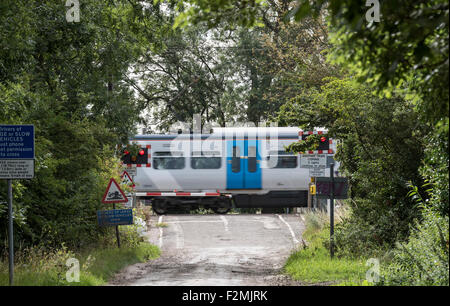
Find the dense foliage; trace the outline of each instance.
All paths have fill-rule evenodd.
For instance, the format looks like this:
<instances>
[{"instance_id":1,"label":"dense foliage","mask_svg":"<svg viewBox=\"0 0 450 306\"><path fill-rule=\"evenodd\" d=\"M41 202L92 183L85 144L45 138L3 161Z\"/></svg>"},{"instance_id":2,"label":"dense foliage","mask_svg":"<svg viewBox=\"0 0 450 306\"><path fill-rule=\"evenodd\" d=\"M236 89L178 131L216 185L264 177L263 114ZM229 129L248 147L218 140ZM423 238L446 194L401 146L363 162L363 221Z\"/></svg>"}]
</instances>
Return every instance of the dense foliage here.
<instances>
[{"instance_id":1,"label":"dense foliage","mask_svg":"<svg viewBox=\"0 0 450 306\"><path fill-rule=\"evenodd\" d=\"M418 171L423 155L425 125L418 123L418 115L413 109L410 102L397 95L390 98L380 98L372 94L370 87L358 83L351 79L332 79L319 90L310 91L298 96L290 103L283 106L279 114L279 120L282 124L300 126L306 129L310 129L316 126L325 126L332 138L339 139L338 150L336 158L340 163L340 174L349 178L351 186L351 200L349 204L352 209L352 217L340 224L337 230L337 244L342 253L357 255L370 255L370 248L393 246L396 241L405 239L409 231L409 226L414 218L418 217L419 209L413 200L407 196L409 184L422 185L423 180ZM300 147L304 143L295 143L288 148L295 151L303 151Z\"/></svg>"},{"instance_id":2,"label":"dense foliage","mask_svg":"<svg viewBox=\"0 0 450 306\"><path fill-rule=\"evenodd\" d=\"M448 241L449 221L448 216L444 217L425 207L423 222L415 224L407 243L399 243L394 252L392 263L383 269L380 284L387 285L411 285L426 286L433 285L448 286L449 282L449 254Z\"/></svg>"},{"instance_id":3,"label":"dense foliage","mask_svg":"<svg viewBox=\"0 0 450 306\"><path fill-rule=\"evenodd\" d=\"M71 247L79 247L96 241L108 231L97 226L96 211L105 207L100 201L109 178L118 175L118 160L115 156L115 148L118 143L125 141L133 131L138 117L138 106L133 93L123 80L129 66L140 53L139 32L134 28L142 25L139 21L147 11L136 10L128 1L116 1L114 6L102 1L81 1L81 22L68 23L66 19L66 8L63 1L7 1L0 2L0 123L5 124L34 124L36 155L34 180L14 180L14 219L16 246L20 248L34 243L49 247L63 243ZM6 181L2 180L0 184L0 254L5 255L7 214L6 193Z\"/></svg>"},{"instance_id":4,"label":"dense foliage","mask_svg":"<svg viewBox=\"0 0 450 306\"><path fill-rule=\"evenodd\" d=\"M381 22L370 22L365 19L368 8L363 1L340 0L318 1L298 0L203 0L165 1L123 0L105 1L85 0L81 2L81 22L67 23L63 1L3 0L0 4L0 123L5 124L29 123L36 126L36 179L14 182L16 236L19 243L57 245L64 242L74 246L90 243L104 234L95 224L95 211L100 208L100 198L108 178L117 174L116 145L125 141L138 122L148 129L166 130L177 121L191 122L194 114L200 114L201 123L214 121L223 126L228 122L273 120L284 126L296 125L306 129L325 126L332 137L340 141L335 158L341 163L341 174L349 177L351 184L351 216L337 226L336 235L339 255L384 256L393 261L382 280L386 284L448 284L448 256L449 166L448 129L449 124L448 59L448 2L443 0L421 1L383 1L380 6ZM6 230L6 183L1 181L0 190L0 248L4 250ZM291 151L304 151L310 142L290 146Z\"/></svg>"},{"instance_id":5,"label":"dense foliage","mask_svg":"<svg viewBox=\"0 0 450 306\"><path fill-rule=\"evenodd\" d=\"M300 22L311 16L318 18L326 11L333 63L344 68L352 78L362 84L358 91L366 100L361 99L349 90L357 85L346 81L341 83L334 81L318 90L307 88L282 107L277 120L283 124L297 123L301 126L328 126L335 137L341 136L342 144L336 157L352 180L352 217L339 230L337 234L350 253L370 253L384 243L392 246L394 241L406 241L408 228L413 228L407 247L396 250L396 256L386 284L448 284L448 266L438 264L448 259L449 165L448 135L449 131L449 50L448 39L449 3L443 0L423 1L380 1L380 22L365 20L369 7L362 1L321 0L241 1L222 0L218 1L186 0L187 5L179 5L180 14L176 25L205 23L215 27L219 21L228 20L232 25L243 25L247 27L261 26L267 14L273 12L273 7L285 7L285 19ZM423 200L423 208L419 207L410 193L411 187ZM292 150L301 151L304 147L297 145ZM438 265L429 266L432 258ZM381 97L376 98L370 92Z\"/></svg>"}]
</instances>

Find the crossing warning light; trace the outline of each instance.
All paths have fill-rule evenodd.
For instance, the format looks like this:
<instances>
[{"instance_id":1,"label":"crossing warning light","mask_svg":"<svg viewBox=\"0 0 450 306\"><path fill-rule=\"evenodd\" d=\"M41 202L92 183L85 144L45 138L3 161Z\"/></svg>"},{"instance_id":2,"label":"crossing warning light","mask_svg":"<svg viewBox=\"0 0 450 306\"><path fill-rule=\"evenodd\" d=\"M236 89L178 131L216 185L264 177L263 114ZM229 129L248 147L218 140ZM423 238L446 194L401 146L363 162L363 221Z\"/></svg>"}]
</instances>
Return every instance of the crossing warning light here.
<instances>
[{"instance_id":1,"label":"crossing warning light","mask_svg":"<svg viewBox=\"0 0 450 306\"><path fill-rule=\"evenodd\" d=\"M328 152L328 151L330 147L330 141L329 137L325 134L321 134L321 136L319 139L318 143L318 147L315 149L314 150L324 151L325 153ZM302 134L302 140L306 140L308 136L312 135L312 132L309 133L311 134L305 134L307 133Z\"/></svg>"},{"instance_id":2,"label":"crossing warning light","mask_svg":"<svg viewBox=\"0 0 450 306\"><path fill-rule=\"evenodd\" d=\"M148 164L148 148L142 148L136 153L132 153L136 155L132 155L128 150L124 150L123 154L121 158L124 164Z\"/></svg>"},{"instance_id":3,"label":"crossing warning light","mask_svg":"<svg viewBox=\"0 0 450 306\"><path fill-rule=\"evenodd\" d=\"M328 151L329 149L329 138L326 136L321 136L320 138L319 145L317 149L317 150Z\"/></svg>"}]
</instances>

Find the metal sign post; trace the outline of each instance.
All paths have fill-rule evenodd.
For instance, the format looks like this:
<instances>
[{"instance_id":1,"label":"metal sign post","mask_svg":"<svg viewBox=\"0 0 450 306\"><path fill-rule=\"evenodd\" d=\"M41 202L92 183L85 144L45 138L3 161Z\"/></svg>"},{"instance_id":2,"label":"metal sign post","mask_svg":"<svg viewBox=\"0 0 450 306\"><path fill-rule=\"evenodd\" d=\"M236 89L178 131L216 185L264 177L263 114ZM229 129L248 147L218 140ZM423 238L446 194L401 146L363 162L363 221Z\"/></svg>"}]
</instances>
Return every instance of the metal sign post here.
<instances>
[{"instance_id":1,"label":"metal sign post","mask_svg":"<svg viewBox=\"0 0 450 306\"><path fill-rule=\"evenodd\" d=\"M133 224L133 213L132 209L115 209L115 202L113 205L113 210L101 210L97 211L97 217L99 226L115 226L116 232L117 244L120 249L120 238L118 226L121 225L128 225Z\"/></svg>"},{"instance_id":2,"label":"metal sign post","mask_svg":"<svg viewBox=\"0 0 450 306\"><path fill-rule=\"evenodd\" d=\"M115 227L117 242L118 248L120 248L120 241L119 228L117 224ZM115 204L114 202L113 204L113 210L115 210L116 209Z\"/></svg>"},{"instance_id":3,"label":"metal sign post","mask_svg":"<svg viewBox=\"0 0 450 306\"><path fill-rule=\"evenodd\" d=\"M334 163L331 163L330 166L331 187L330 202L330 256L332 260L334 256Z\"/></svg>"},{"instance_id":4,"label":"metal sign post","mask_svg":"<svg viewBox=\"0 0 450 306\"><path fill-rule=\"evenodd\" d=\"M132 193L132 208L137 207L136 196L135 185L134 183L135 175L136 174L132 175L133 188L131 189L133 190Z\"/></svg>"},{"instance_id":5,"label":"metal sign post","mask_svg":"<svg viewBox=\"0 0 450 306\"><path fill-rule=\"evenodd\" d=\"M8 230L9 252L9 285L11 286L13 285L14 259L13 237L13 209L12 204L13 200L12 187L12 180L8 179L7 181L8 189Z\"/></svg>"},{"instance_id":6,"label":"metal sign post","mask_svg":"<svg viewBox=\"0 0 450 306\"><path fill-rule=\"evenodd\" d=\"M34 178L35 139L34 134L34 125L2 125L0 127L0 179L7 179L8 197L8 241L9 275L9 284L11 287L14 283L14 246L13 223L14 219L13 210L13 200L12 179L30 179Z\"/></svg>"},{"instance_id":7,"label":"metal sign post","mask_svg":"<svg viewBox=\"0 0 450 306\"><path fill-rule=\"evenodd\" d=\"M113 210L115 210L115 203L124 203L128 202L128 198L127 197L121 189L119 185L114 179L115 178L111 178L107 187L105 193L103 197L102 202L106 204L111 203L113 204ZM118 248L120 248L120 238L118 225L116 225L116 233Z\"/></svg>"}]
</instances>

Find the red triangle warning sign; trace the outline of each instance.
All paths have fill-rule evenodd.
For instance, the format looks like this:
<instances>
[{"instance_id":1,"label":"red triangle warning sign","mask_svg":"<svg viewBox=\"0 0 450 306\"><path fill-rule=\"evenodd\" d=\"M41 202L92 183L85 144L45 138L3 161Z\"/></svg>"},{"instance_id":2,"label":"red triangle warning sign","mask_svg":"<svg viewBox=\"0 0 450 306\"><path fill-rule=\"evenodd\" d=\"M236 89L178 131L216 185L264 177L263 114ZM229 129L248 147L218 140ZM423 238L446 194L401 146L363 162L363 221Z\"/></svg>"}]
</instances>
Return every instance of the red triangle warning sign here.
<instances>
[{"instance_id":1,"label":"red triangle warning sign","mask_svg":"<svg viewBox=\"0 0 450 306\"><path fill-rule=\"evenodd\" d=\"M102 200L103 203L123 203L128 202L128 200L126 196L117 183L114 179L115 178L111 178L105 193Z\"/></svg>"},{"instance_id":2,"label":"red triangle warning sign","mask_svg":"<svg viewBox=\"0 0 450 306\"><path fill-rule=\"evenodd\" d=\"M127 171L124 171L121 176L121 183L124 184L128 185L133 183L133 181Z\"/></svg>"}]
</instances>

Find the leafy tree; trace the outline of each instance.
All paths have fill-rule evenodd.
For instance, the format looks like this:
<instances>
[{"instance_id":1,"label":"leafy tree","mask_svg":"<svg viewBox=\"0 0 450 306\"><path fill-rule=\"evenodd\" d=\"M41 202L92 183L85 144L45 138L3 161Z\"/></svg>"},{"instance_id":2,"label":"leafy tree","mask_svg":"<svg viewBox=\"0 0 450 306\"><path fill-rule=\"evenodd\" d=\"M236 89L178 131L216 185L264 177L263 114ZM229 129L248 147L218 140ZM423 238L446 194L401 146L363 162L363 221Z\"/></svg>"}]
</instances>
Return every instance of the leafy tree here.
<instances>
[{"instance_id":1,"label":"leafy tree","mask_svg":"<svg viewBox=\"0 0 450 306\"><path fill-rule=\"evenodd\" d=\"M300 93L314 89L318 89L327 82L327 78L340 76L342 73L338 67L333 65L326 61L326 55L330 46L327 36L328 35L326 25L323 18L313 19L305 19L298 23L283 23L283 17L286 12L279 12L277 20L271 25L270 21L265 21L266 27L273 30L265 32L262 38L264 47L268 49L267 53L268 60L259 62L260 68L273 76L268 90L263 94L269 105L269 114L273 114L279 110L281 106L287 103L293 98L299 95Z\"/></svg>"},{"instance_id":2,"label":"leafy tree","mask_svg":"<svg viewBox=\"0 0 450 306\"><path fill-rule=\"evenodd\" d=\"M330 24L330 40L332 44L332 59L351 71L359 81L372 85L378 92L388 97L396 91L402 91L406 98L412 100L420 113L420 119L430 125L429 138L434 139L430 143L433 147L428 148L423 173L428 181L432 182L436 188L435 194L441 195L439 208L442 214L448 214L448 170L448 158L449 94L448 90L449 74L448 17L449 7L448 1L441 0L425 1L392 1L380 3L380 22L368 22L365 17L369 7L363 2L348 0L322 0L313 2L308 0L288 1L216 1L188 0L189 5L180 5L179 25L205 22L210 25L215 25L212 20L227 20L232 24L243 24L250 27L257 25L263 18L269 4L275 3L290 8L285 17L286 21L293 19L297 22L309 17L319 18L326 10ZM235 17L227 19L231 11ZM239 10L244 14L238 15Z\"/></svg>"},{"instance_id":3,"label":"leafy tree","mask_svg":"<svg viewBox=\"0 0 450 306\"><path fill-rule=\"evenodd\" d=\"M332 93L327 86L320 90L306 90L282 107L278 120L284 124L296 123L302 126L330 126L332 134L345 139L336 158L343 158L346 170L352 174L352 181L364 182L355 188L367 191L368 195L361 194L361 199L367 198L382 201L354 206L352 221L358 221L358 214L364 216L364 212L378 213L377 207L371 206L392 202L389 186L381 186L384 180L399 188L394 197L396 202L411 203L406 197L406 189L398 184L406 178L417 177L417 171L421 173L421 179L414 180L413 184L422 184L425 180L430 191L423 194L427 207L424 211L424 222L419 225L412 222L413 218L401 214L399 210L392 215L380 213L386 217L359 218L360 221L370 220L368 224L361 224L358 235L371 235L380 229L369 225L386 221L382 232L399 220L404 229L404 220L416 225L407 248L397 252L397 260L390 272L390 282L398 284L398 280L413 284L448 284L448 268L437 269L431 277L428 259L434 259L446 253L448 258L448 245L440 243L433 224L447 224L446 228L441 226L441 236L448 237L449 185L448 169L449 161L448 136L449 129L448 54L448 1L441 0L423 1L389 1L380 3L380 22L370 22L365 19L368 8L363 1L342 0L254 1L223 1L185 0L179 6L180 13L176 25L205 23L211 27L226 20L232 25L259 26L263 24L265 13L272 4L290 8L284 19L298 22L310 17L319 18L325 11L328 16L331 47L331 57L332 61L350 71L351 75L364 85L364 92L374 91L381 95L379 100L367 95L373 105L361 100L359 105L353 103L360 100L348 90L354 85L331 82L330 86L338 85ZM396 147L396 142L370 128L378 124L376 120L380 120L394 135L407 137L412 142L406 144L415 154L403 156L404 163L392 164L401 156L389 150ZM348 102L358 113L331 102L342 98L337 94L344 94ZM424 247L427 252L411 257L411 248L419 247L421 238L426 240ZM320 109L320 105L337 106L326 111L311 110L312 105ZM355 131L356 127L368 128L369 135L360 135ZM385 169L392 169L394 181L390 180L391 176L379 177L378 173L386 174ZM405 213L417 211L407 203ZM381 189L365 184L374 181ZM410 170L402 174L398 167ZM346 233L351 234L352 227L348 225ZM447 273L446 278L439 275L443 271ZM360 118L369 120L361 125ZM357 241L349 235L347 241ZM427 141L415 144L418 139ZM391 235L389 242L397 239ZM355 154L358 158L346 158ZM413 257L418 260L407 261ZM386 109L379 109L379 104ZM406 237L402 234L398 239ZM389 117L393 122L386 121Z\"/></svg>"},{"instance_id":4,"label":"leafy tree","mask_svg":"<svg viewBox=\"0 0 450 306\"><path fill-rule=\"evenodd\" d=\"M111 1L107 3L91 0L81 1L80 23L68 23L65 18L65 1L16 1L4 0L0 5L0 83L0 123L5 124L34 124L36 133L35 179L14 181L15 198L14 199L16 246L25 246L38 243L47 246L57 246L63 243L74 248L90 244L110 232L97 226L96 211L105 207L100 201L109 178L118 175L119 160L115 156L115 146L133 133L135 123L139 120L139 105L130 86L126 82L130 65L142 54L143 46L152 42L142 35L142 30L152 25L157 30L157 7L143 8L139 1ZM2 180L0 187L0 254L4 255L7 218L6 185ZM151 46L157 48L157 42Z\"/></svg>"},{"instance_id":5,"label":"leafy tree","mask_svg":"<svg viewBox=\"0 0 450 306\"><path fill-rule=\"evenodd\" d=\"M219 1L187 0L178 5L182 13L178 16L179 24L197 23L206 22L210 27L225 19L232 24L240 24L251 27L260 24L264 18L264 13L269 6L283 6L290 9L286 14L286 20L293 18L298 21L309 16L319 17L325 8L330 18L333 49L336 61L345 65L358 73L358 78L372 84L389 95L394 88L399 88L404 82L408 82L408 89L413 92L417 92L422 101L420 106L427 118L435 123L444 120L444 125L449 110L448 101L448 37L448 1L443 0L423 1L391 1L380 4L380 22L366 22L366 14L369 8L365 3L356 1L324 0L312 2L308 0L290 1L239 1L223 0Z\"/></svg>"},{"instance_id":6,"label":"leafy tree","mask_svg":"<svg viewBox=\"0 0 450 306\"><path fill-rule=\"evenodd\" d=\"M200 28L192 28L183 30L171 30L162 37L162 42L163 47L159 50L147 50L145 55L141 57L134 67L135 78L126 80L137 90L143 108L151 110L150 119L153 124L157 124L159 129L166 130L176 121L191 122L194 114L200 114L203 121L214 121L223 126L237 111L233 109L237 94L234 89L236 83L232 78L234 71L225 58L223 50L214 46L223 35L218 31L210 31ZM166 18L165 23L171 25L171 18Z\"/></svg>"},{"instance_id":7,"label":"leafy tree","mask_svg":"<svg viewBox=\"0 0 450 306\"><path fill-rule=\"evenodd\" d=\"M216 27L224 22L228 23L232 26L238 25L243 27L262 26L262 18L259 14L267 4L265 0L215 0L211 1L207 0L187 0L185 1L178 1L175 7L180 13L177 17L174 24L175 27L183 27L192 24L204 23L210 28ZM159 2L163 2L163 0L156 0Z\"/></svg>"},{"instance_id":8,"label":"leafy tree","mask_svg":"<svg viewBox=\"0 0 450 306\"><path fill-rule=\"evenodd\" d=\"M338 149L335 157L340 163L340 172L349 178L351 187L350 192L351 197L352 217L347 221L345 230L337 231L340 235L338 244L342 251L360 255L373 251L376 247L393 246L396 241L407 237L412 220L420 216L418 206L407 197L409 181L418 186L424 183L418 170L423 156L425 125L418 123L418 115L411 106L410 102L397 95L390 98L380 98L374 95L370 87L358 83L353 79L345 78L343 79L332 79L319 90L310 90L300 95L282 107L278 115L281 125L296 125L308 130L318 126L327 128L329 136L339 140ZM301 142L292 144L288 149L295 152L305 150Z\"/></svg>"},{"instance_id":9,"label":"leafy tree","mask_svg":"<svg viewBox=\"0 0 450 306\"><path fill-rule=\"evenodd\" d=\"M308 21L301 24L285 25L280 21L281 12L279 18L274 17L265 21L269 26L262 29L240 29L236 41L236 46L229 55L239 68L242 81L246 83L249 91L245 93L247 119L255 123L265 120L279 110L280 106L284 104L304 89L321 85L323 77L332 75L333 70L325 61L325 57L320 53L327 47L326 34L322 33L319 24L312 21Z\"/></svg>"},{"instance_id":10,"label":"leafy tree","mask_svg":"<svg viewBox=\"0 0 450 306\"><path fill-rule=\"evenodd\" d=\"M221 125L230 121L250 121L257 125L262 120L266 120L271 116L287 101L298 94L301 89L323 84L322 79L326 76L336 75L338 71L325 62L324 51L328 46L325 21L310 19L298 24L285 24L283 19L290 7L290 1L271 1L264 9L261 21L264 28L227 27L227 22L218 22L213 30L200 23L168 31L163 41L164 51L156 52L149 51L136 68L137 73L141 81L133 83L145 104L155 109L151 119L165 129L175 121L190 121L193 113L201 113L204 121L210 118L218 118ZM163 22L168 25L177 24L173 8L182 8L169 1L169 8ZM213 112L219 112L218 116Z\"/></svg>"}]
</instances>

